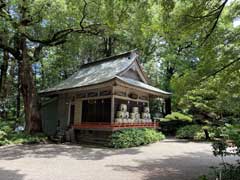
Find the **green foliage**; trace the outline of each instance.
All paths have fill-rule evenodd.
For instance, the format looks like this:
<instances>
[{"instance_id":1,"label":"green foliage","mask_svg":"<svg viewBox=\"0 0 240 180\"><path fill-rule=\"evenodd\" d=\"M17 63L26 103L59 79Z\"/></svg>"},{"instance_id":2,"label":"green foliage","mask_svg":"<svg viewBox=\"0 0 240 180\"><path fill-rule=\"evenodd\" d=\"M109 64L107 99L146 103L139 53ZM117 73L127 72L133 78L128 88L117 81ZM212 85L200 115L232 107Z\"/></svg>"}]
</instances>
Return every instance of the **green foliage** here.
<instances>
[{"instance_id":1,"label":"green foliage","mask_svg":"<svg viewBox=\"0 0 240 180\"><path fill-rule=\"evenodd\" d=\"M191 115L187 115L179 112L171 112L173 113L169 114L163 118L160 118L160 124L162 132L169 135L175 135L177 130L182 127L188 125L192 123L192 119Z\"/></svg>"},{"instance_id":2,"label":"green foliage","mask_svg":"<svg viewBox=\"0 0 240 180\"><path fill-rule=\"evenodd\" d=\"M237 180L239 179L240 169L240 163L238 160L236 164L231 164L225 163L227 164L222 164L221 166L217 167L213 167L211 171L212 172L208 174L210 175L204 175L200 177L199 176L199 180L209 180L214 179L231 180Z\"/></svg>"},{"instance_id":3,"label":"green foliage","mask_svg":"<svg viewBox=\"0 0 240 180\"><path fill-rule=\"evenodd\" d=\"M187 125L188 125L192 124L186 121L177 121L173 120L175 121L166 121L162 122L161 120L160 124L161 130L164 134L172 136L175 136L176 134L176 132L178 129Z\"/></svg>"},{"instance_id":4,"label":"green foliage","mask_svg":"<svg viewBox=\"0 0 240 180\"><path fill-rule=\"evenodd\" d=\"M169 79L169 83L173 94L173 105L175 109L179 109L185 113L192 114L194 120L216 122L223 117L234 116L239 117L240 106L239 105L240 96L239 92L240 82L240 70L239 49L240 49L238 36L240 28L233 26L235 18L239 16L239 11L240 1L228 1L227 5L222 3L226 1L210 1L177 1L171 12L167 11L168 17L162 19L161 23L166 25L167 32L165 37L168 53L173 54L170 50L171 47L176 50L177 57L172 59L168 58L164 53L162 60L162 78L167 77L169 70L172 70L172 75ZM216 16L221 8L219 7L224 7L220 13L220 18ZM214 22L218 22L214 29Z\"/></svg>"},{"instance_id":5,"label":"green foliage","mask_svg":"<svg viewBox=\"0 0 240 180\"><path fill-rule=\"evenodd\" d=\"M194 139L195 136L198 135L196 136L200 137L200 133L202 133L202 129L200 125L189 125L185 126L177 130L176 137L179 138Z\"/></svg>"},{"instance_id":6,"label":"green foliage","mask_svg":"<svg viewBox=\"0 0 240 180\"><path fill-rule=\"evenodd\" d=\"M13 131L14 123L13 121L1 121L0 119L0 145L9 144L10 142L8 138L10 133L14 132Z\"/></svg>"},{"instance_id":7,"label":"green foliage","mask_svg":"<svg viewBox=\"0 0 240 180\"><path fill-rule=\"evenodd\" d=\"M240 128L239 121L238 123L233 125L231 124L224 124L226 125L219 128L218 127L219 133L219 138L214 141L212 145L213 147L213 153L215 156L219 156L222 158L223 162L218 167L214 167L211 174L214 174L209 176L205 175L201 177L199 178L201 179L206 179L206 180L210 179L214 176L215 179L219 179L219 178L223 179L232 180L239 179L240 169L240 162L238 161L234 164L229 164L224 162L224 157L230 155L240 155ZM232 118L230 121L233 122ZM234 118L234 122L236 122L235 120Z\"/></svg>"},{"instance_id":8,"label":"green foliage","mask_svg":"<svg viewBox=\"0 0 240 180\"><path fill-rule=\"evenodd\" d=\"M158 132L152 129L145 128L143 129L125 129L120 131L114 132L114 133L111 138L111 141L110 146L114 148L126 148L133 147L137 146L144 145L162 140L166 137L160 132Z\"/></svg>"},{"instance_id":9,"label":"green foliage","mask_svg":"<svg viewBox=\"0 0 240 180\"><path fill-rule=\"evenodd\" d=\"M195 124L193 125L188 125L178 129L176 133L176 137L182 139L182 138L184 139L201 140L205 140L207 139L206 134L207 132L211 140L217 137L219 137L219 129L216 127L203 126Z\"/></svg>"},{"instance_id":10,"label":"green foliage","mask_svg":"<svg viewBox=\"0 0 240 180\"><path fill-rule=\"evenodd\" d=\"M9 136L9 142L12 144L31 144L43 142L48 138L43 134L38 134L30 135L23 132L18 132L20 133L14 133Z\"/></svg>"},{"instance_id":11,"label":"green foliage","mask_svg":"<svg viewBox=\"0 0 240 180\"><path fill-rule=\"evenodd\" d=\"M240 162L236 163L238 164L227 164L220 166L222 167L215 168L215 173L216 177L229 180L235 180L239 179L240 169Z\"/></svg>"},{"instance_id":12,"label":"green foliage","mask_svg":"<svg viewBox=\"0 0 240 180\"><path fill-rule=\"evenodd\" d=\"M0 130L3 131L8 134L9 133L11 133L14 127L15 123L14 121L1 121L0 119Z\"/></svg>"},{"instance_id":13,"label":"green foliage","mask_svg":"<svg viewBox=\"0 0 240 180\"><path fill-rule=\"evenodd\" d=\"M0 145L14 144L37 143L44 141L47 139L45 135L41 134L37 134L31 135L27 134L24 132L16 132L14 131L15 123L14 121L0 121Z\"/></svg>"},{"instance_id":14,"label":"green foliage","mask_svg":"<svg viewBox=\"0 0 240 180\"><path fill-rule=\"evenodd\" d=\"M161 122L176 121L183 121L192 122L192 117L189 115L183 114L179 112L171 112L173 113L169 114L160 120Z\"/></svg>"},{"instance_id":15,"label":"green foliage","mask_svg":"<svg viewBox=\"0 0 240 180\"><path fill-rule=\"evenodd\" d=\"M213 143L213 147L214 151L213 152L215 156L223 156L235 154L240 155L240 126L238 125L234 125L226 124L225 126L220 129L220 136L222 137ZM235 148L235 150L233 151L229 151L228 148L230 146L234 146Z\"/></svg>"}]
</instances>

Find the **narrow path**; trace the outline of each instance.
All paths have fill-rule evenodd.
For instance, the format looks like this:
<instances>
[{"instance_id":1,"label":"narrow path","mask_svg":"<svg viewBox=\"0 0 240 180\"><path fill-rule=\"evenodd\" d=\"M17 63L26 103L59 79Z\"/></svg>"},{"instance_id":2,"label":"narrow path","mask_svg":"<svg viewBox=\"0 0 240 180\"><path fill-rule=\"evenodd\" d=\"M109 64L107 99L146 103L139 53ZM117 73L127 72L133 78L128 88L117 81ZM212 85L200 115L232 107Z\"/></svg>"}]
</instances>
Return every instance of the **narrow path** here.
<instances>
[{"instance_id":1,"label":"narrow path","mask_svg":"<svg viewBox=\"0 0 240 180\"><path fill-rule=\"evenodd\" d=\"M8 146L0 148L0 180L86 180L137 180L141 179L148 180L186 180L195 179L200 175L208 172L208 167L220 163L220 159L213 156L211 150L211 143L199 143L184 141L177 141L173 139L168 139L161 142L142 147L117 150L102 148L93 148L74 145L57 145L53 144L39 145L30 145ZM234 161L234 158L228 158L228 161Z\"/></svg>"}]
</instances>

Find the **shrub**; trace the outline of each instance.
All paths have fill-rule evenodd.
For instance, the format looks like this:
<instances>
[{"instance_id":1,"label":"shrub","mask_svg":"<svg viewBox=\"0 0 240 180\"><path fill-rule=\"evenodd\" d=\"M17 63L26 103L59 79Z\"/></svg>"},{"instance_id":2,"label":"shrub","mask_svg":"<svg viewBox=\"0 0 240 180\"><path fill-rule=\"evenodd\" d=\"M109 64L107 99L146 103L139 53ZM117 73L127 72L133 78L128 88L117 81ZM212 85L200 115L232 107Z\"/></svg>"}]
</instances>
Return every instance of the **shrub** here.
<instances>
[{"instance_id":1,"label":"shrub","mask_svg":"<svg viewBox=\"0 0 240 180\"><path fill-rule=\"evenodd\" d=\"M212 179L235 180L240 179L239 177L240 171L240 162L238 159L237 163L233 164L226 163L224 160L224 157L227 156L231 155L240 156L240 127L239 122L235 124L226 124L223 126L216 129L215 134L218 138L214 141L212 145L213 147L213 152L214 156L220 156L222 160L222 162L218 167L214 167L211 174L207 175L202 176L198 178L204 180Z\"/></svg>"},{"instance_id":2,"label":"shrub","mask_svg":"<svg viewBox=\"0 0 240 180\"><path fill-rule=\"evenodd\" d=\"M209 175L204 175L199 177L199 180L207 180L214 179L231 180L237 180L239 179L240 169L240 163L238 160L236 164L227 164L229 163L222 164L218 167L213 167Z\"/></svg>"},{"instance_id":3,"label":"shrub","mask_svg":"<svg viewBox=\"0 0 240 180\"><path fill-rule=\"evenodd\" d=\"M185 139L202 140L211 140L215 138L220 136L219 129L220 128L208 126L202 126L195 124L193 125L188 125L178 129L176 133L176 138Z\"/></svg>"},{"instance_id":4,"label":"shrub","mask_svg":"<svg viewBox=\"0 0 240 180\"><path fill-rule=\"evenodd\" d=\"M194 137L202 137L202 133L205 133L202 130L201 126L199 125L188 125L186 126L185 126L177 130L176 135L177 138L194 139Z\"/></svg>"},{"instance_id":5,"label":"shrub","mask_svg":"<svg viewBox=\"0 0 240 180\"><path fill-rule=\"evenodd\" d=\"M10 138L9 138L12 144L28 144L39 143L44 141L48 138L43 134L40 134L30 135L23 132L16 132L18 133L14 133L10 135Z\"/></svg>"},{"instance_id":6,"label":"shrub","mask_svg":"<svg viewBox=\"0 0 240 180\"><path fill-rule=\"evenodd\" d=\"M194 140L199 141L207 139L206 138L206 137L205 133L201 130L199 132L195 132L193 138Z\"/></svg>"},{"instance_id":7,"label":"shrub","mask_svg":"<svg viewBox=\"0 0 240 180\"><path fill-rule=\"evenodd\" d=\"M177 130L178 129L184 126L188 125L192 123L192 117L189 115L183 114L179 112L172 112L172 113L166 116L164 117L166 118L160 118L160 123L161 131L165 133L163 134L174 135L175 135Z\"/></svg>"},{"instance_id":8,"label":"shrub","mask_svg":"<svg viewBox=\"0 0 240 180\"><path fill-rule=\"evenodd\" d=\"M14 123L11 121L3 121L1 122L0 120L0 130L6 132L4 133L8 133L7 134L12 132L14 127Z\"/></svg>"},{"instance_id":9,"label":"shrub","mask_svg":"<svg viewBox=\"0 0 240 180\"><path fill-rule=\"evenodd\" d=\"M223 156L221 157L228 155L235 154L240 156L240 126L238 125L234 125L226 124L224 127L220 128L221 136L217 142L216 140L213 144L213 148L214 150L213 152L215 156ZM229 145L230 146L234 146L235 147L235 151L234 153L228 150Z\"/></svg>"},{"instance_id":10,"label":"shrub","mask_svg":"<svg viewBox=\"0 0 240 180\"><path fill-rule=\"evenodd\" d=\"M33 143L38 143L46 140L46 136L45 136L42 134L31 135L27 134L24 132L16 132L14 131L15 123L14 121L0 121L0 146L10 144L16 144Z\"/></svg>"},{"instance_id":11,"label":"shrub","mask_svg":"<svg viewBox=\"0 0 240 180\"><path fill-rule=\"evenodd\" d=\"M161 118L160 122L161 120L161 122L176 121L181 121L192 122L192 116L180 113L181 112L172 112L172 113L167 115L167 116L164 117L166 118Z\"/></svg>"},{"instance_id":12,"label":"shrub","mask_svg":"<svg viewBox=\"0 0 240 180\"><path fill-rule=\"evenodd\" d=\"M120 131L114 132L111 138L110 146L116 148L125 148L138 146L147 144L162 140L166 137L160 132L158 132L152 129L145 128L143 129L125 129Z\"/></svg>"}]
</instances>

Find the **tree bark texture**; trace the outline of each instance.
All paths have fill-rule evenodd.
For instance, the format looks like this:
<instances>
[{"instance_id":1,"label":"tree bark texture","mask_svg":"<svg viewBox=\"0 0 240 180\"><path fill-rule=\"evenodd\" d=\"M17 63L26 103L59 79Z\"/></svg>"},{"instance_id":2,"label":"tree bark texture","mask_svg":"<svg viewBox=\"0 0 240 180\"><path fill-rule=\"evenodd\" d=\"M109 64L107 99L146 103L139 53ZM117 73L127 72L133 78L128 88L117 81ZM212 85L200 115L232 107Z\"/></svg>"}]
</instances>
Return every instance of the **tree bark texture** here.
<instances>
[{"instance_id":1,"label":"tree bark texture","mask_svg":"<svg viewBox=\"0 0 240 180\"><path fill-rule=\"evenodd\" d=\"M17 88L16 86L17 91L16 104L16 118L19 118L20 117L21 103L21 91L20 86L21 88L20 83L20 73L19 66L18 64L17 77Z\"/></svg>"},{"instance_id":2,"label":"tree bark texture","mask_svg":"<svg viewBox=\"0 0 240 180\"><path fill-rule=\"evenodd\" d=\"M2 106L3 110L0 114L0 115L3 119L7 119L7 111L5 111L6 102L5 104L4 100L6 99L8 92L7 92L8 90L6 84L7 86L7 78L8 62L9 56L7 51L4 51L3 54L3 62L0 68L1 69L0 80L0 102L4 102L0 104Z\"/></svg>"},{"instance_id":3,"label":"tree bark texture","mask_svg":"<svg viewBox=\"0 0 240 180\"><path fill-rule=\"evenodd\" d=\"M42 125L40 116L39 105L39 101L36 89L34 83L34 78L32 66L30 60L30 59L27 53L26 38L22 37L20 41L20 48L22 51L22 57L19 61L19 74L21 86L21 90L23 98L25 116L26 126L26 130L28 133L32 133L39 132L42 130Z\"/></svg>"},{"instance_id":4,"label":"tree bark texture","mask_svg":"<svg viewBox=\"0 0 240 180\"><path fill-rule=\"evenodd\" d=\"M0 84L0 97L1 99L5 98L7 93L6 90L6 83L7 77L8 63L9 55L8 57L8 53L9 52L5 51L3 53L3 62L1 66Z\"/></svg>"}]
</instances>

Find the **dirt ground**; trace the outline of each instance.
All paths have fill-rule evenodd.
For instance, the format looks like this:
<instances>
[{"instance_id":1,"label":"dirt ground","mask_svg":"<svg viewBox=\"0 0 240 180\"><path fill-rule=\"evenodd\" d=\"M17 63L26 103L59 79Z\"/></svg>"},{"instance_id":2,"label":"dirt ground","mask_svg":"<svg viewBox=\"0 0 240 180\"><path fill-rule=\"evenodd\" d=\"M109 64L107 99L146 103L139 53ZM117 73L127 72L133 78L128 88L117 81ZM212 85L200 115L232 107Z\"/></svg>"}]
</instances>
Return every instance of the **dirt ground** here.
<instances>
[{"instance_id":1,"label":"dirt ground","mask_svg":"<svg viewBox=\"0 0 240 180\"><path fill-rule=\"evenodd\" d=\"M220 159L213 156L210 143L200 143L184 141L180 141L173 139L169 139L146 146L119 150L103 148L89 147L77 145L64 145L54 144L6 146L0 148L0 180L96 180L155 180L186 180L195 179L200 175L209 171L208 167L216 165L220 163ZM234 158L228 158L227 161L234 161Z\"/></svg>"}]
</instances>

